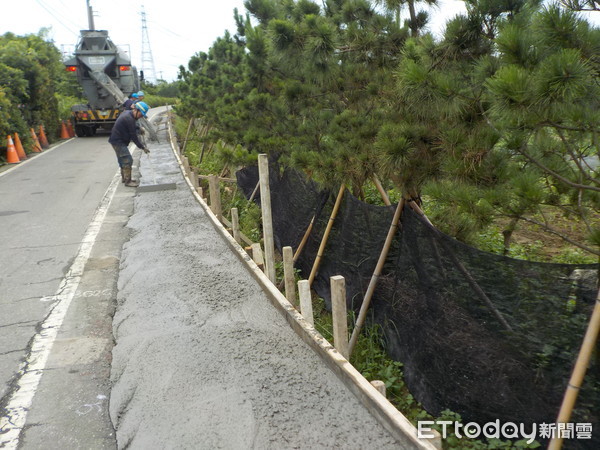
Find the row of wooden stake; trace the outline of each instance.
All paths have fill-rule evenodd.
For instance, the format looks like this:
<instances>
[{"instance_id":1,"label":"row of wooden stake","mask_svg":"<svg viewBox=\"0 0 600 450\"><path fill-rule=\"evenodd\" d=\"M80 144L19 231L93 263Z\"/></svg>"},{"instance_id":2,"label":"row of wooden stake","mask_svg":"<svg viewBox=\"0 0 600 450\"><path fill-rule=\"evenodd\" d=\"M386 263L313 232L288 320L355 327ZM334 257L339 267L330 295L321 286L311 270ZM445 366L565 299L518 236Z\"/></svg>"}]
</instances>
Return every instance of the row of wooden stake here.
<instances>
[{"instance_id":1,"label":"row of wooden stake","mask_svg":"<svg viewBox=\"0 0 600 450\"><path fill-rule=\"evenodd\" d=\"M239 228L239 214L237 208L232 208L231 212L232 222L228 221L222 212L222 208L219 181L231 182L235 183L235 179L220 177L215 175L198 176L195 169L190 169L187 157L183 156L184 166L192 179L194 186L203 198L203 191L199 184L199 179L208 179L209 187L210 208L217 218L231 230L235 240L241 245L248 244L247 250L255 262L265 273L272 283L276 285L274 238L271 212L268 157L265 153L258 156L259 180L250 201L259 189L261 193L261 207L263 230L264 253L259 243L255 243L242 234ZM351 336L346 344L340 344L341 336L336 347L347 359L351 355L366 321L367 313L378 281L381 274L399 224L405 200L401 199L396 208L395 213L375 269L366 292ZM303 248L314 223L314 216L296 252L292 257L293 250L289 247L283 249L284 280L286 296L292 305L301 307L301 313L312 323L312 313L302 309L302 302L298 306L295 302L295 289L289 286L290 280L294 280L294 264ZM345 188L343 184L339 190L313 265L306 284L309 293L321 263L330 233L342 203ZM489 307L499 316L499 320L509 329L511 328L479 287L478 291L484 298ZM413 201L409 205L425 218L424 214ZM344 298L344 312L346 307Z\"/></svg>"},{"instance_id":2,"label":"row of wooden stake","mask_svg":"<svg viewBox=\"0 0 600 450\"><path fill-rule=\"evenodd\" d=\"M239 214L237 208L231 208L231 223L222 215L219 181L235 183L235 179L220 177L215 175L199 176L195 169L191 169L186 156L182 155L186 170L199 194L203 198L203 191L199 184L199 179L204 178L209 180L210 209L231 231L235 240L241 245L245 243L249 245L246 249L271 282L276 286L274 240L272 221L268 156L261 153L258 157L259 180L249 200L251 202L259 189L261 193L261 207L263 230L264 254L259 243L255 243L242 234L239 228ZM407 202L402 198L398 203L380 256L364 297L352 334L348 337L345 279L341 275L330 277L333 327L333 345L346 359L350 358L366 319L368 309L394 237L398 228L403 208ZM282 282L287 300L295 307L300 308L300 312L309 325L314 326L311 287L318 270L330 232L340 207L345 189L343 184L339 191L308 280L301 280L297 283L299 303L296 299L294 264L303 248L315 222L313 217L295 254L290 246L282 248L284 275ZM570 420L576 399L600 333L600 291L599 289L594 310L587 329L580 352L561 407L557 422L566 423ZM512 331L511 327L502 315L464 267L456 258L452 258L455 264L481 299L507 330ZM376 176L373 180L386 205L391 205L389 198ZM424 213L412 200L407 204L427 222L431 225ZM549 449L558 450L562 447L562 437L555 437L551 442ZM385 384L380 381L371 381L372 385L385 395Z\"/></svg>"},{"instance_id":3,"label":"row of wooden stake","mask_svg":"<svg viewBox=\"0 0 600 450\"><path fill-rule=\"evenodd\" d=\"M219 181L231 183L237 180L212 175L204 176L198 175L196 170L190 166L188 159L185 155L181 155L183 167L200 197L206 200L199 180L204 179L208 180L209 188L209 205L213 213L230 231L237 242L244 247L259 268L261 268L272 283L276 285L275 264L275 257L270 197L270 188L268 184L269 171L267 155L261 154L259 158L259 175L260 179L258 189L261 193L261 209L263 220L263 228L264 252L259 243L253 242L240 231L239 224L239 213L237 208L231 208L231 222L223 215ZM292 247L287 246L282 249L284 295L291 304L300 311L307 323L314 327L314 317L312 303L311 284L314 279L314 275L308 280L299 280L297 284L297 296L296 291L294 264L299 255L299 251L294 255ZM333 345L347 360L350 356L350 343L347 322L346 289L344 277L340 275L331 277L331 288L333 331ZM385 385L382 381L376 380L370 383L385 396Z\"/></svg>"}]
</instances>

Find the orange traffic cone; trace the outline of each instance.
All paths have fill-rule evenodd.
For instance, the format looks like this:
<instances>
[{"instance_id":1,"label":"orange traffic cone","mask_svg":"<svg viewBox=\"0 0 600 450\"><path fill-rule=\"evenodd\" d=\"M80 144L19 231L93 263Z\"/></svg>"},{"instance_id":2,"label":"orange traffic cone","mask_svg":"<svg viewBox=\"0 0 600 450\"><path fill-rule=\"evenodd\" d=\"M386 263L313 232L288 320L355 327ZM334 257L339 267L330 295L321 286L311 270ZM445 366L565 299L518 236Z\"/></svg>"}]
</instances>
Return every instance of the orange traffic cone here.
<instances>
[{"instance_id":1,"label":"orange traffic cone","mask_svg":"<svg viewBox=\"0 0 600 450\"><path fill-rule=\"evenodd\" d=\"M70 137L70 135L68 131L66 126L65 121L61 121L61 133L60 138L63 139L69 139Z\"/></svg>"},{"instance_id":2,"label":"orange traffic cone","mask_svg":"<svg viewBox=\"0 0 600 450\"><path fill-rule=\"evenodd\" d=\"M75 131L74 133L73 125L71 120L68 120L67 123L67 129L68 133L71 138L75 136Z\"/></svg>"},{"instance_id":3,"label":"orange traffic cone","mask_svg":"<svg viewBox=\"0 0 600 450\"><path fill-rule=\"evenodd\" d=\"M8 165L9 164L13 164L18 163L21 161L20 160L15 147L12 139L10 135L8 135L7 138L7 152L6 156Z\"/></svg>"},{"instance_id":4,"label":"orange traffic cone","mask_svg":"<svg viewBox=\"0 0 600 450\"><path fill-rule=\"evenodd\" d=\"M14 144L18 155L21 161L27 158L27 156L25 152L20 139L18 133L14 133Z\"/></svg>"},{"instance_id":5,"label":"orange traffic cone","mask_svg":"<svg viewBox=\"0 0 600 450\"><path fill-rule=\"evenodd\" d=\"M46 149L49 148L49 143L47 138L45 134L43 125L40 125L39 128L39 141L42 147L42 148Z\"/></svg>"},{"instance_id":6,"label":"orange traffic cone","mask_svg":"<svg viewBox=\"0 0 600 450\"><path fill-rule=\"evenodd\" d=\"M31 150L36 153L42 152L42 148L40 144L33 128L30 128L30 132L33 143Z\"/></svg>"}]
</instances>

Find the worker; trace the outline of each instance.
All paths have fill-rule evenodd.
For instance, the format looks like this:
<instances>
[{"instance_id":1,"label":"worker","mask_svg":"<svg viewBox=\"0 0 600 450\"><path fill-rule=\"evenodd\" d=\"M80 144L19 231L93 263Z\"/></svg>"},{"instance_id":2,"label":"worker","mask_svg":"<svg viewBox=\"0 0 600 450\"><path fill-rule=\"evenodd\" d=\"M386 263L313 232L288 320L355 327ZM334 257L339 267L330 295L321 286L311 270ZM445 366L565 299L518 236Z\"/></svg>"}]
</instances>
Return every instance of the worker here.
<instances>
[{"instance_id":1,"label":"worker","mask_svg":"<svg viewBox=\"0 0 600 450\"><path fill-rule=\"evenodd\" d=\"M149 150L140 140L136 130L136 122L142 117L146 118L149 107L145 102L136 102L132 110L128 110L122 112L113 126L109 140L109 142L114 148L121 171L122 181L127 187L137 187L140 183L132 178L132 172L133 158L128 148L129 143L133 141L136 146L148 154Z\"/></svg>"},{"instance_id":2,"label":"worker","mask_svg":"<svg viewBox=\"0 0 600 450\"><path fill-rule=\"evenodd\" d=\"M137 92L137 95L138 101L143 101L144 96L144 92L140 90L140 91Z\"/></svg>"},{"instance_id":3,"label":"worker","mask_svg":"<svg viewBox=\"0 0 600 450\"><path fill-rule=\"evenodd\" d=\"M123 106L123 110L127 110L131 109L132 105L137 101L138 101L138 96L137 92L135 92L130 94L128 99L124 102Z\"/></svg>"}]
</instances>

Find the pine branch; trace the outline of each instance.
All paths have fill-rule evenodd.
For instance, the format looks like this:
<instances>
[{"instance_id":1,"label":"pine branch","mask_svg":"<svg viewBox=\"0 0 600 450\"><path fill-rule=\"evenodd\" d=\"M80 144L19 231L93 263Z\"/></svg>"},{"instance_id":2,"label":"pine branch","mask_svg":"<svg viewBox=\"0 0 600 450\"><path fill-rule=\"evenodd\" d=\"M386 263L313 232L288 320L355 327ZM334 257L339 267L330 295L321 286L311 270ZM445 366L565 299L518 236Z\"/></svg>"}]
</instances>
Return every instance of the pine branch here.
<instances>
[{"instance_id":1,"label":"pine branch","mask_svg":"<svg viewBox=\"0 0 600 450\"><path fill-rule=\"evenodd\" d=\"M571 9L575 11L600 11L600 1L594 0L561 0L560 3L567 8Z\"/></svg>"},{"instance_id":2,"label":"pine branch","mask_svg":"<svg viewBox=\"0 0 600 450\"><path fill-rule=\"evenodd\" d=\"M594 191L596 192L600 192L600 187L596 187L577 183L573 182L559 174L553 170L547 167L527 153L527 152L522 149L518 149L517 151L535 165L543 171L548 174L554 177L560 181L574 188Z\"/></svg>"},{"instance_id":3,"label":"pine branch","mask_svg":"<svg viewBox=\"0 0 600 450\"><path fill-rule=\"evenodd\" d=\"M560 124L550 121L543 121L545 122L540 122L540 125L545 126L551 126L557 129L566 130L566 131L585 132L599 132L600 130L600 129L594 128L574 127Z\"/></svg>"},{"instance_id":4,"label":"pine branch","mask_svg":"<svg viewBox=\"0 0 600 450\"><path fill-rule=\"evenodd\" d=\"M600 186L600 180L597 180L590 176L587 172L583 167L581 163L583 156L580 154L576 155L571 146L564 135L560 130L556 129L557 132L565 147L567 151L578 168L582 176L589 181Z\"/></svg>"},{"instance_id":5,"label":"pine branch","mask_svg":"<svg viewBox=\"0 0 600 450\"><path fill-rule=\"evenodd\" d=\"M527 153L522 147L516 150L532 163L546 173L554 177L565 184L574 188L581 189L592 190L590 191L600 192L600 188L592 186L579 184L571 181L549 168L545 166L540 162ZM500 135L504 135L493 124L491 120L487 116L482 106L480 104L480 110L483 116L490 127L496 131Z\"/></svg>"}]
</instances>

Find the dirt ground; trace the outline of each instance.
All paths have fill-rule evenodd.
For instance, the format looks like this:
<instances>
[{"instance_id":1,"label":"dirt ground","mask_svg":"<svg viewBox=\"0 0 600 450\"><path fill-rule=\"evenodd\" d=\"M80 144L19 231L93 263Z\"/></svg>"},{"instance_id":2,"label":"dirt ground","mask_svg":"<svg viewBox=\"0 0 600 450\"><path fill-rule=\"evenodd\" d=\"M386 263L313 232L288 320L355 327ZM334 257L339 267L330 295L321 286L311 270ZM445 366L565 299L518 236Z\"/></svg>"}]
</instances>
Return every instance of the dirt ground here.
<instances>
[{"instance_id":1,"label":"dirt ground","mask_svg":"<svg viewBox=\"0 0 600 450\"><path fill-rule=\"evenodd\" d=\"M520 221L512 237L512 243L529 246L542 245L535 253L536 260L547 262L553 262L554 259L569 249L573 251L581 252L590 255L582 250L566 241L558 235L548 232L539 226L525 221ZM575 241L590 246L587 237L588 232L583 222L568 218L556 211L549 211L546 215L551 227L560 233ZM508 222L508 220L502 220L498 225L501 230ZM600 216L593 219L596 223L600 223ZM539 217L535 219L541 223L543 218Z\"/></svg>"}]
</instances>

